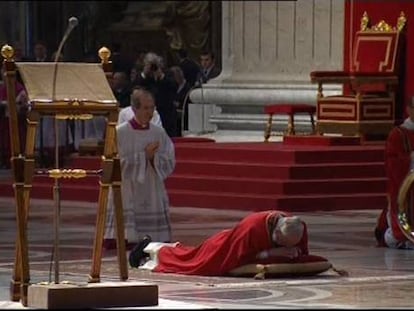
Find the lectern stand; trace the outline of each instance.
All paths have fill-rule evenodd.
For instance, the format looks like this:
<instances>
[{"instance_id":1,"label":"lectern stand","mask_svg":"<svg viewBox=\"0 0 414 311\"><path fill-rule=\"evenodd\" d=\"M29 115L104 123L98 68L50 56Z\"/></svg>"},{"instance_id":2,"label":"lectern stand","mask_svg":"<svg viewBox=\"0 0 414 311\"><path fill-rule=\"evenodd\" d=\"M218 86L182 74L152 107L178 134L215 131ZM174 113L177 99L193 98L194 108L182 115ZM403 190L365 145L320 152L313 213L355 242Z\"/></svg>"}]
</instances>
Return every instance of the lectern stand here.
<instances>
[{"instance_id":1,"label":"lectern stand","mask_svg":"<svg viewBox=\"0 0 414 311\"><path fill-rule=\"evenodd\" d=\"M16 206L17 230L16 253L13 273L10 289L11 301L20 301L24 306L44 308L75 308L158 305L158 289L156 285L127 282L128 276L121 191L121 170L116 148L116 127L118 115L118 104L108 83L105 71L110 65L110 51L104 47L99 50L101 64L79 63L15 63L13 58L14 50L8 44L1 48L1 53L4 58L5 78L7 85L11 147L11 163L13 175L13 183ZM86 285L70 286L58 283L42 285L30 284L28 241L27 231L31 189L33 177L36 173L35 164L35 145L36 131L41 116L50 116L62 120L91 118L96 115L105 116L107 121L99 184L99 193L91 271ZM117 235L117 252L120 282L105 284L100 282L102 247L105 225L109 187L113 188ZM21 75L28 94L30 109L27 116L27 130L26 145L23 149L19 141L15 93L16 68ZM52 178L81 178L95 172L82 169L62 169L56 167L46 172ZM87 298L86 290L93 294L96 299ZM55 202L61 198L55 197ZM74 298L76 302L69 302Z\"/></svg>"}]
</instances>

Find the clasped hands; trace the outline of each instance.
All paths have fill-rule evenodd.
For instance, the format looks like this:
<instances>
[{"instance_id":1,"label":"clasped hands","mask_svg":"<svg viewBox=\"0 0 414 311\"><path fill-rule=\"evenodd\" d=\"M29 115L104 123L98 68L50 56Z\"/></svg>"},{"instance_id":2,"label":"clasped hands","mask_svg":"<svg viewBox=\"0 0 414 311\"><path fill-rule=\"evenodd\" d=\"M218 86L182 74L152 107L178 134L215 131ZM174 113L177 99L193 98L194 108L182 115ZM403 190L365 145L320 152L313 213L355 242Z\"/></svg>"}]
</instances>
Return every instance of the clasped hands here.
<instances>
[{"instance_id":1,"label":"clasped hands","mask_svg":"<svg viewBox=\"0 0 414 311\"><path fill-rule=\"evenodd\" d=\"M299 257L301 255L301 251L300 248L296 247L276 247L278 248L273 248L266 250L263 251L257 254L257 259L266 259L270 257L279 256L284 256L288 257L292 259Z\"/></svg>"},{"instance_id":2,"label":"clasped hands","mask_svg":"<svg viewBox=\"0 0 414 311\"><path fill-rule=\"evenodd\" d=\"M149 160L153 160L156 152L158 151L159 147L159 142L157 141L155 142L149 143L145 148L146 159L147 158Z\"/></svg>"}]
</instances>

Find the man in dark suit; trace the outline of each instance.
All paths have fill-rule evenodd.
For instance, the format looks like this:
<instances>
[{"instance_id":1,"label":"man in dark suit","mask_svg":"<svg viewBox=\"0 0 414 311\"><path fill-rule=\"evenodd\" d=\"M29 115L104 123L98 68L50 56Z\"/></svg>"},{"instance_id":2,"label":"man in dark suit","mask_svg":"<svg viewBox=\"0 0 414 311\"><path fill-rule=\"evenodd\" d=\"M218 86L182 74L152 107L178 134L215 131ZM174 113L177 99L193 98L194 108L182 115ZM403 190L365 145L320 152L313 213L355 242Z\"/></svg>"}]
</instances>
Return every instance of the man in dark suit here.
<instances>
[{"instance_id":1,"label":"man in dark suit","mask_svg":"<svg viewBox=\"0 0 414 311\"><path fill-rule=\"evenodd\" d=\"M131 91L129 77L127 73L122 71L118 71L113 73L113 77L112 88L114 95L119 103L119 107L121 108L128 107L130 104L130 99Z\"/></svg>"},{"instance_id":2,"label":"man in dark suit","mask_svg":"<svg viewBox=\"0 0 414 311\"><path fill-rule=\"evenodd\" d=\"M33 52L34 54L32 61L37 62L46 62L51 61L49 56L48 55L48 50L45 42L44 42L40 40L35 43Z\"/></svg>"},{"instance_id":3,"label":"man in dark suit","mask_svg":"<svg viewBox=\"0 0 414 311\"><path fill-rule=\"evenodd\" d=\"M188 130L188 103L190 102L189 95L191 88L188 82L185 78L182 69L178 66L172 66L170 70L177 86L176 96L174 102L175 106L177 110L177 136L182 136L182 130Z\"/></svg>"},{"instance_id":4,"label":"man in dark suit","mask_svg":"<svg viewBox=\"0 0 414 311\"><path fill-rule=\"evenodd\" d=\"M220 74L220 70L215 64L215 56L213 52L209 51L205 51L200 54L200 58L201 70L197 78L197 82L201 83L205 83L211 79L216 77Z\"/></svg>"},{"instance_id":5,"label":"man in dark suit","mask_svg":"<svg viewBox=\"0 0 414 311\"><path fill-rule=\"evenodd\" d=\"M190 58L189 59L187 51L183 49L179 49L177 53L177 55L179 59L179 63L178 65L181 69L184 75L185 79L191 88L194 85L197 80L197 75L199 74L200 70L200 66L194 61Z\"/></svg>"}]
</instances>

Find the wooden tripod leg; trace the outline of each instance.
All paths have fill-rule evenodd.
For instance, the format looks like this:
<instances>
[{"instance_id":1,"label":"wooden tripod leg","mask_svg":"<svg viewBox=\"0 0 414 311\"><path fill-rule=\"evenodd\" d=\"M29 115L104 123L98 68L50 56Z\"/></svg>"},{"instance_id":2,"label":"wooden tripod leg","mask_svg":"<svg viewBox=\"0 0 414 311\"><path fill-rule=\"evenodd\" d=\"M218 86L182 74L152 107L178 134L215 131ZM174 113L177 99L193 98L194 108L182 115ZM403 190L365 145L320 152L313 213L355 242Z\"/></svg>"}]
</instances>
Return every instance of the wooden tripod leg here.
<instances>
[{"instance_id":1,"label":"wooden tripod leg","mask_svg":"<svg viewBox=\"0 0 414 311\"><path fill-rule=\"evenodd\" d=\"M23 306L27 306L27 292L30 279L28 250L27 227L30 202L30 192L32 185L35 164L34 157L34 150L36 129L39 117L38 113L32 112L28 117L27 137L25 150L26 156L14 157L12 160L13 170L15 173L15 180L22 181L14 184L15 192L17 225L18 229L18 238L16 242L16 254L13 274L10 287L10 295L12 301L17 301L21 298Z\"/></svg>"},{"instance_id":2,"label":"wooden tripod leg","mask_svg":"<svg viewBox=\"0 0 414 311\"><path fill-rule=\"evenodd\" d=\"M125 233L123 210L121 188L121 184L120 180L112 183L113 192L113 196L115 211L116 222L117 242L117 250L119 271L121 280L124 281L128 279L127 261L126 256ZM119 167L119 160L115 160L115 167Z\"/></svg>"},{"instance_id":3,"label":"wooden tripod leg","mask_svg":"<svg viewBox=\"0 0 414 311\"><path fill-rule=\"evenodd\" d=\"M106 215L108 199L109 187L109 183L100 182L100 187L98 203L98 210L97 214L95 234L93 250L92 261L92 266L91 271L88 282L92 283L96 283L100 282L100 277L101 263L103 243Z\"/></svg>"},{"instance_id":4,"label":"wooden tripod leg","mask_svg":"<svg viewBox=\"0 0 414 311\"><path fill-rule=\"evenodd\" d=\"M104 149L102 160L102 166L103 170L101 178L96 227L96 231L94 244L93 259L89 282L100 282L100 274L103 238L105 229L106 214L108 199L109 187L113 186L116 219L118 255L118 262L120 266L120 276L122 280L128 279L126 260L124 224L121 193L120 188L120 183L121 179L119 159L113 156L117 154L116 141L116 128L118 116L118 110L109 113L107 120ZM114 180L117 182L113 185Z\"/></svg>"},{"instance_id":5,"label":"wooden tripod leg","mask_svg":"<svg viewBox=\"0 0 414 311\"><path fill-rule=\"evenodd\" d=\"M19 266L15 266L13 275L16 276L20 273L20 278L12 281L13 289L20 285L20 295L19 295L23 305L27 307L27 288L29 284L30 279L29 270L28 251L27 238L27 217L25 212L24 191L24 183L15 183L15 196L17 213L16 218L17 218L18 236L18 243L16 243L17 248L16 253L21 258L15 258L15 263ZM13 293L11 298L16 298L19 296Z\"/></svg>"},{"instance_id":6,"label":"wooden tripod leg","mask_svg":"<svg viewBox=\"0 0 414 311\"><path fill-rule=\"evenodd\" d=\"M23 246L23 252L22 252L20 235L16 241L16 246L14 266L12 278L10 285L10 299L13 301L18 301L22 298L22 304L26 306L27 304L27 288L29 284L30 279L29 264L28 259L27 226L29 205L30 187L25 187L21 185L15 185L15 193L16 203L18 201L22 191L23 193L23 203L19 203L15 205L22 204L24 205L23 211L18 212L17 215L18 230L20 231L20 224L22 220L24 222L25 232L21 232L22 236L26 235L26 243L25 241L26 246ZM21 256L22 253L27 253L25 255ZM21 209L17 206L16 206L19 210Z\"/></svg>"}]
</instances>

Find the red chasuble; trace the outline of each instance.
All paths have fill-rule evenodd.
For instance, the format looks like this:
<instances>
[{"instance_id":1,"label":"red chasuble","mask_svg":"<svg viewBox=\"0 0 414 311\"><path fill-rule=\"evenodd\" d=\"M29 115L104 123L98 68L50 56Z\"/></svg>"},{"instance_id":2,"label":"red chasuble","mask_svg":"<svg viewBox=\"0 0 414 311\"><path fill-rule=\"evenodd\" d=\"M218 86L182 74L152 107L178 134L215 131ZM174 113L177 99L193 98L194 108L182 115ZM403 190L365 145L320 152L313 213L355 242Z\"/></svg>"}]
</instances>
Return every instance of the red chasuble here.
<instances>
[{"instance_id":1,"label":"red chasuble","mask_svg":"<svg viewBox=\"0 0 414 311\"><path fill-rule=\"evenodd\" d=\"M412 148L414 145L414 132L403 127L399 127L392 130L389 135L386 143L385 154L385 167L388 180L387 188L389 199L389 207L391 211L392 228L395 238L401 241L405 241L406 239L398 224L398 194L402 183L409 172L410 166L410 155Z\"/></svg>"},{"instance_id":2,"label":"red chasuble","mask_svg":"<svg viewBox=\"0 0 414 311\"><path fill-rule=\"evenodd\" d=\"M162 247L158 253L159 263L153 271L156 272L186 274L188 275L221 276L225 275L234 268L247 264L256 262L256 255L260 252L277 246L271 241L271 232L280 215L289 216L288 213L277 211L266 211L262 212L253 213L241 220L234 228L222 231L212 236L196 247L190 247L179 244L177 247ZM306 224L302 240L297 244L301 249L303 255L308 254Z\"/></svg>"}]
</instances>

